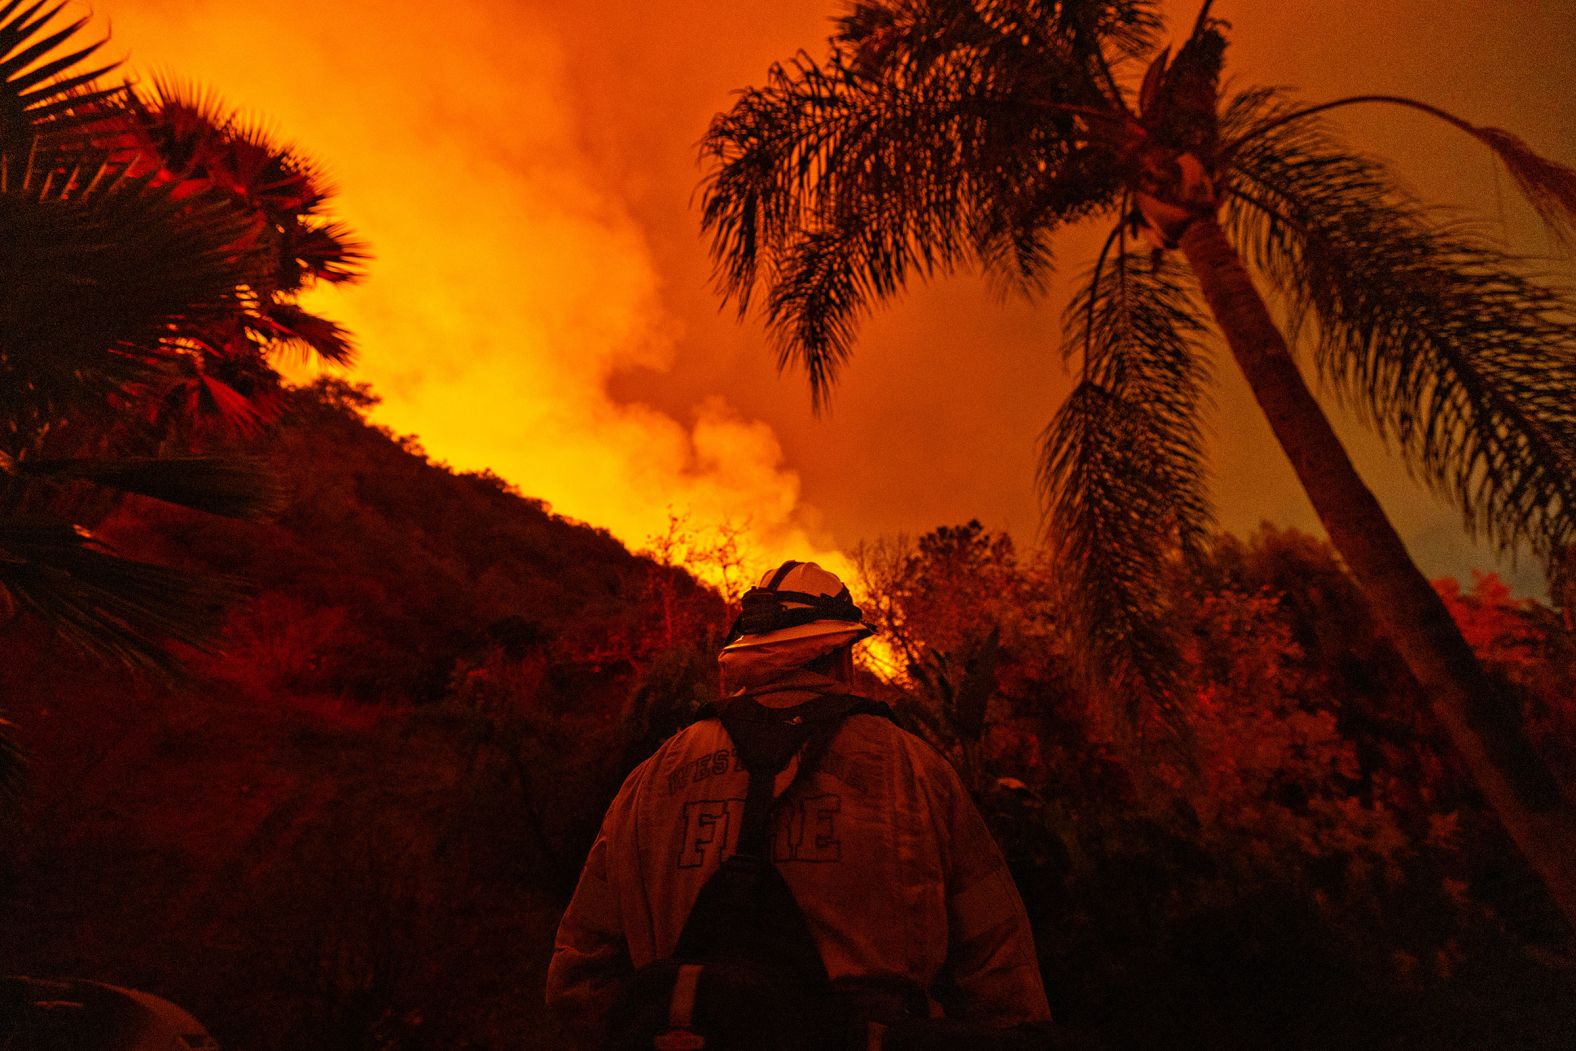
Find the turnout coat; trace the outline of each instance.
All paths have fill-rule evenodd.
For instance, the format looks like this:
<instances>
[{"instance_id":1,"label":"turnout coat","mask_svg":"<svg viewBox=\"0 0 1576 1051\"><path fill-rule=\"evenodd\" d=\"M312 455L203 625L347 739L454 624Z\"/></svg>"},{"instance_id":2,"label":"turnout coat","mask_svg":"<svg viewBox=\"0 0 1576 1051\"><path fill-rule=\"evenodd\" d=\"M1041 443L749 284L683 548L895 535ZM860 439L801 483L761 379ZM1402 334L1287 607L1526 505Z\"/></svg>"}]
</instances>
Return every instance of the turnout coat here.
<instances>
[{"instance_id":1,"label":"turnout coat","mask_svg":"<svg viewBox=\"0 0 1576 1051\"><path fill-rule=\"evenodd\" d=\"M1049 1019L1049 1014L1026 914L1002 856L952 766L928 745L880 716L856 713L843 723L817 767L795 783L797 758L779 776L772 835L773 858L806 916L830 978L904 978L929 991L946 986L952 1015L994 1027ZM547 1001L588 1042L600 1041L608 1010L632 970L671 955L698 893L722 859L732 853L743 814L747 776L719 719L708 719L684 729L629 775L604 819L558 933L548 976Z\"/></svg>"}]
</instances>

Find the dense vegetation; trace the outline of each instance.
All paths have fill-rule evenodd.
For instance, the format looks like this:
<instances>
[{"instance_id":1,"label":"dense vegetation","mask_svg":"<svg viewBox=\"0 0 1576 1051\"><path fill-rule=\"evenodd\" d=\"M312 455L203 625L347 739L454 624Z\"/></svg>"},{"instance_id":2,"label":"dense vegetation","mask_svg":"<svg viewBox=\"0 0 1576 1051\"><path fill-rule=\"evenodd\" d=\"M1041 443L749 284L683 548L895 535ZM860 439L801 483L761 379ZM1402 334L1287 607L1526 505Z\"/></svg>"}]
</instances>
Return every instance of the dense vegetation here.
<instances>
[{"instance_id":1,"label":"dense vegetation","mask_svg":"<svg viewBox=\"0 0 1576 1051\"><path fill-rule=\"evenodd\" d=\"M1017 559L1009 541L970 524L866 552L865 565L884 595L883 618L922 676L911 676L909 703L928 715L931 733L971 780L1006 849L1033 916L1053 1007L1064 1024L1116 1047L1558 1047L1576 1031L1569 935L1454 762L1396 653L1376 632L1355 585L1324 542L1267 527L1246 541L1217 535L1200 561L1166 570L1166 610L1183 642L1177 673L1186 698L1181 739L1119 744L1108 709L1068 674L1076 667L1055 610L1039 600L1053 590L1045 561ZM1570 778L1576 716L1573 638L1554 611L1512 598L1491 574L1465 591L1444 581L1441 594L1487 664L1507 681L1544 753Z\"/></svg>"},{"instance_id":2,"label":"dense vegetation","mask_svg":"<svg viewBox=\"0 0 1576 1051\"><path fill-rule=\"evenodd\" d=\"M283 509L272 523L218 521L149 501L125 502L100 528L124 553L250 576L255 592L225 619L222 656L189 655L190 677L173 688L100 669L44 634L10 634L1 684L32 760L32 787L6 857L0 967L11 972L83 975L152 989L191 1007L230 1048L498 1048L557 1045L539 1005L551 934L597 820L624 772L710 695L722 603L681 570L631 555L604 533L563 519L489 476L455 474L360 419L368 396L339 382L290 393L284 422L259 449L291 482ZM1576 974L1568 935L1414 703L1403 665L1372 629L1354 587L1324 544L1293 532L1216 539L1197 568L1171 567L1167 596L1183 638L1189 747L1163 737L1136 754L1109 727L1109 711L1076 683L1042 561L972 523L865 549L861 564L900 666L866 681L961 767L997 831L1032 911L1053 1006L1070 1032L1098 1046L1565 1048L1576 1025ZM1576 644L1558 612L1512 599L1492 576L1442 593L1484 659L1512 683L1542 748L1567 774L1576 768Z\"/></svg>"}]
</instances>

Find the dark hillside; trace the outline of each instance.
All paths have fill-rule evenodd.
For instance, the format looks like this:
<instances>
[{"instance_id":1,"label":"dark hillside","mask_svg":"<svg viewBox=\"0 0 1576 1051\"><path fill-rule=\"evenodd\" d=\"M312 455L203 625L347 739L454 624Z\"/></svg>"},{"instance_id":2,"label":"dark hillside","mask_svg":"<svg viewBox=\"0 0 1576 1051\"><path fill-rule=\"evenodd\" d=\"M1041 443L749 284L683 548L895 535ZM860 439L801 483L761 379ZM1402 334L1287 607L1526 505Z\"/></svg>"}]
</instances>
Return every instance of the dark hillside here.
<instances>
[{"instance_id":1,"label":"dark hillside","mask_svg":"<svg viewBox=\"0 0 1576 1051\"><path fill-rule=\"evenodd\" d=\"M124 549L244 577L258 588L256 600L231 619L224 673L254 662L256 672L284 675L289 689L381 703L424 702L441 698L456 658L482 651L491 643L544 652L553 663L621 674L632 673L659 642L648 600L657 586L676 592L683 603L707 601L688 576L634 556L605 532L553 515L544 503L520 496L494 475L456 474L428 461L415 443L373 429L358 415L370 398L347 384L327 383L292 393L288 421L266 440L263 452L290 494L285 509L271 525L215 519L148 502L124 510L101 529Z\"/></svg>"},{"instance_id":2,"label":"dark hillside","mask_svg":"<svg viewBox=\"0 0 1576 1051\"><path fill-rule=\"evenodd\" d=\"M228 618L223 656L192 655L190 679L173 686L139 680L85 658L38 631L9 629L0 692L33 768L26 804L8 845L0 909L0 973L82 976L152 990L188 1006L228 1048L516 1047L523 1032L555 1043L540 1014L543 972L563 894L641 729L628 701L692 682L654 654L687 644L721 615L720 603L683 573L632 555L606 533L561 518L490 477L454 474L361 420L364 395L332 383L292 394L292 414L262 448L288 491L283 513L266 525L209 518L145 501L125 505L100 527L125 554L243 575L256 592ZM660 614L662 596L685 615L670 623Z\"/></svg>"}]
</instances>

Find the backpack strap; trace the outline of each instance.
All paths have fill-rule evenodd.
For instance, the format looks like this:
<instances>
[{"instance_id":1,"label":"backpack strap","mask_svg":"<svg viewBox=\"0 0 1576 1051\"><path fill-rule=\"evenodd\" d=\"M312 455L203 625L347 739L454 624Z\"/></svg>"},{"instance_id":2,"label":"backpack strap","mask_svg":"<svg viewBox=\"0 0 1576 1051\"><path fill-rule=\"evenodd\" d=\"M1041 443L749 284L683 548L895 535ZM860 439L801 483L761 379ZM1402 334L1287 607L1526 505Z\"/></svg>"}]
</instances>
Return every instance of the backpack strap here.
<instances>
[{"instance_id":1,"label":"backpack strap","mask_svg":"<svg viewBox=\"0 0 1576 1051\"><path fill-rule=\"evenodd\" d=\"M769 858L770 846L767 841L771 815L777 798L774 791L777 775L797 753L800 760L793 779L784 794L816 768L845 719L852 714L873 714L892 717L888 706L854 695L837 694L824 696L787 709L768 708L747 697L736 699L719 714L749 776L744 813L734 853L764 859Z\"/></svg>"},{"instance_id":2,"label":"backpack strap","mask_svg":"<svg viewBox=\"0 0 1576 1051\"><path fill-rule=\"evenodd\" d=\"M696 1001L700 978L704 968L701 964L685 963L678 967L669 1004L668 1030L655 1036L653 1043L654 1051L701 1051L705 1046L705 1040L693 1030Z\"/></svg>"},{"instance_id":3,"label":"backpack strap","mask_svg":"<svg viewBox=\"0 0 1576 1051\"><path fill-rule=\"evenodd\" d=\"M670 958L647 966L635 976L643 993L625 995L615 1032L635 1034L640 1040L616 1046L661 1051L761 1047L812 1051L845 1046L854 1019L830 981L813 932L789 885L773 862L769 830L777 778L797 753L800 762L785 793L819 765L843 721L851 714L891 715L886 706L847 694L827 694L791 708L770 709L747 697L736 698L714 715L721 719L748 777L744 814L733 852L702 885Z\"/></svg>"},{"instance_id":4,"label":"backpack strap","mask_svg":"<svg viewBox=\"0 0 1576 1051\"><path fill-rule=\"evenodd\" d=\"M826 980L818 951L789 890L773 864L769 832L776 776L800 748L804 747L794 784L819 762L842 720L856 711L881 714L886 706L840 694L824 696L790 709L769 709L743 697L730 702L721 716L748 775L745 806L733 853L723 860L701 888L682 930L673 957L690 961L736 956L749 959L762 940L782 948L798 958L794 973L820 973L822 983Z\"/></svg>"}]
</instances>

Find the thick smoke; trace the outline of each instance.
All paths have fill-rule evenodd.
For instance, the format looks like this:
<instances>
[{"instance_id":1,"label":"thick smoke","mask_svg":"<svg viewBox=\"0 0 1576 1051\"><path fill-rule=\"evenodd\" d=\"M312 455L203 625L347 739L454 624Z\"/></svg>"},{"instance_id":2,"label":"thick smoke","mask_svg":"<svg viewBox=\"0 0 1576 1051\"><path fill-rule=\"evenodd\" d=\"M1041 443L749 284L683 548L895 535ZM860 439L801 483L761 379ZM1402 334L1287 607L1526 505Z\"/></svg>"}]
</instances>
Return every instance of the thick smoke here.
<instances>
[{"instance_id":1,"label":"thick smoke","mask_svg":"<svg viewBox=\"0 0 1576 1051\"><path fill-rule=\"evenodd\" d=\"M210 86L320 155L342 182L342 213L375 244L373 280L325 305L357 330L366 352L359 373L386 398L378 418L458 467L490 467L531 493L636 545L665 529L669 506L697 525L748 521L758 561L976 518L1032 543L1038 523L1034 440L1071 382L1055 358L1060 304L1105 233L1091 228L1060 245L1060 278L1044 303L998 305L970 277L920 288L866 325L831 419L811 420L801 376L773 382L759 324L718 314L689 196L696 182L695 141L732 89L760 81L769 63L803 47L817 55L841 0L486 0L239 4L202 0L101 0L116 32L112 48L143 73L168 71ZM1308 100L1376 91L1426 98L1479 123L1510 127L1566 162L1576 99L1567 86L1576 9L1567 4L1439 3L1428 0L1282 5L1220 0L1213 13L1230 21L1233 84L1295 84ZM1484 153L1452 129L1406 113L1352 111L1339 118L1359 147L1390 157L1426 197L1483 209L1520 251L1548 251ZM1317 521L1241 380L1222 362L1214 455L1222 525L1243 533L1263 518L1318 531ZM1428 574L1460 574L1496 561L1462 534L1457 513L1423 492L1379 443L1338 410L1335 423ZM1198 1L1164 4L1176 34L1193 22ZM1542 588L1534 560L1509 577L1524 591ZM801 481L824 520L800 500Z\"/></svg>"},{"instance_id":2,"label":"thick smoke","mask_svg":"<svg viewBox=\"0 0 1576 1051\"><path fill-rule=\"evenodd\" d=\"M518 7L494 3L390 4L356 0L337 4L207 5L123 1L114 8L113 45L139 77L170 75L207 87L321 160L339 188L338 211L372 245L376 260L364 285L326 295L317 304L356 332L363 355L354 377L371 383L383 400L375 417L398 432L415 434L431 455L462 469L491 469L564 514L604 527L634 547L666 529L670 509L697 527L747 524L747 547L758 562L816 553L821 546L805 530L797 475L785 467L778 439L766 424L746 419L718 395L703 399L682 417L608 396L608 381L621 370L669 368L682 326L664 309L662 288L642 230L598 178L581 145L585 129L567 88L564 53L551 29Z\"/></svg>"}]
</instances>

